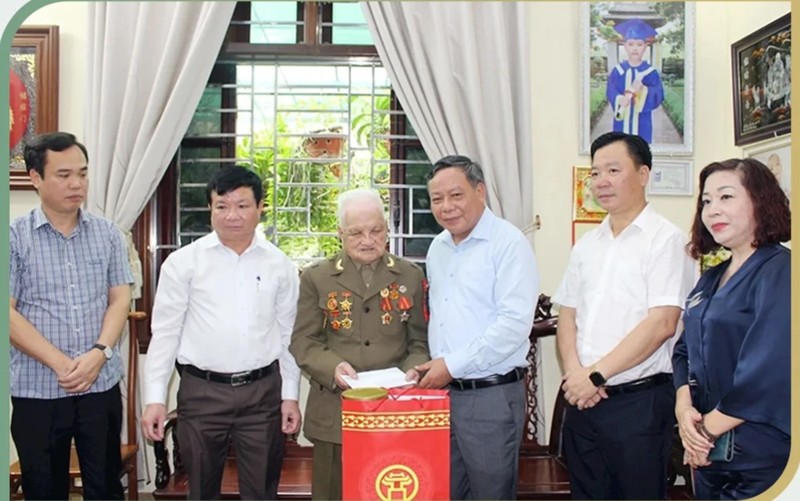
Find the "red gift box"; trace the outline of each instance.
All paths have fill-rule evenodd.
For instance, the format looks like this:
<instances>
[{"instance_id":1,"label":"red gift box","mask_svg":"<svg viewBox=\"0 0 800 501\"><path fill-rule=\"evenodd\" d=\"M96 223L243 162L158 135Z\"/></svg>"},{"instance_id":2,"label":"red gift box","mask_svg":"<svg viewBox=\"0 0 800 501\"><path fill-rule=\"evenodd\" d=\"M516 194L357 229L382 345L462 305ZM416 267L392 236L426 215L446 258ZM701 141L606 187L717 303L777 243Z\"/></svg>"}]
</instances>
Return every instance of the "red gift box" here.
<instances>
[{"instance_id":1,"label":"red gift box","mask_svg":"<svg viewBox=\"0 0 800 501\"><path fill-rule=\"evenodd\" d=\"M446 500L450 498L450 402L447 390L425 390L413 389L390 389L387 397L376 400L355 400L344 398L342 403L343 500Z\"/></svg>"}]
</instances>

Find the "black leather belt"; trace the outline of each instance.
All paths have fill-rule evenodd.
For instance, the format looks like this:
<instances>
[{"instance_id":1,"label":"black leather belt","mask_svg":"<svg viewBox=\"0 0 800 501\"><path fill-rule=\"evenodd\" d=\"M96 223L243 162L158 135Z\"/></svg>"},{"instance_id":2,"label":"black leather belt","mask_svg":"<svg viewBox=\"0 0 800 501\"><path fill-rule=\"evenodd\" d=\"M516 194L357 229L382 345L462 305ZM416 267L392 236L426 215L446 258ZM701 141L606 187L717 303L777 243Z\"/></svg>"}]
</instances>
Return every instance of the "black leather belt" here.
<instances>
[{"instance_id":1,"label":"black leather belt","mask_svg":"<svg viewBox=\"0 0 800 501\"><path fill-rule=\"evenodd\" d=\"M227 384L235 387L249 384L273 373L279 369L279 364L277 359L267 366L258 369L236 373L220 373L201 369L192 365L186 365L175 363L179 373L182 375L184 371L193 376L212 382Z\"/></svg>"},{"instance_id":2,"label":"black leather belt","mask_svg":"<svg viewBox=\"0 0 800 501\"><path fill-rule=\"evenodd\" d=\"M506 384L518 381L524 378L525 373L525 369L519 367L503 375L495 375L477 379L454 379L448 384L451 388L459 390L467 390L484 388L499 385Z\"/></svg>"},{"instance_id":3,"label":"black leather belt","mask_svg":"<svg viewBox=\"0 0 800 501\"><path fill-rule=\"evenodd\" d=\"M622 384L604 387L608 396L625 394L647 390L656 386L667 383L672 381L672 374L666 373L661 373Z\"/></svg>"}]
</instances>

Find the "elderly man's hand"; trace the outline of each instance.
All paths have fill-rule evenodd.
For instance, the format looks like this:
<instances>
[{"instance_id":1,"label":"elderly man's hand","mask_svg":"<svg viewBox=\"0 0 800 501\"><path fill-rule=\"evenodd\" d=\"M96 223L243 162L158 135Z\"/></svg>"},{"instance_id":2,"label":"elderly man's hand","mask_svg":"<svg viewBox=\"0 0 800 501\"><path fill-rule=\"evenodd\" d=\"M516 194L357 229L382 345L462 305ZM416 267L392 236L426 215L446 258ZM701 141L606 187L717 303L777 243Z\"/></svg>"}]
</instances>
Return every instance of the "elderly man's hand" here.
<instances>
[{"instance_id":1,"label":"elderly man's hand","mask_svg":"<svg viewBox=\"0 0 800 501\"><path fill-rule=\"evenodd\" d=\"M346 383L342 376L345 375L354 379L358 379L357 373L351 365L348 362L344 361L338 364L335 369L334 374L334 378L335 384L344 390L351 388L348 383Z\"/></svg>"}]
</instances>

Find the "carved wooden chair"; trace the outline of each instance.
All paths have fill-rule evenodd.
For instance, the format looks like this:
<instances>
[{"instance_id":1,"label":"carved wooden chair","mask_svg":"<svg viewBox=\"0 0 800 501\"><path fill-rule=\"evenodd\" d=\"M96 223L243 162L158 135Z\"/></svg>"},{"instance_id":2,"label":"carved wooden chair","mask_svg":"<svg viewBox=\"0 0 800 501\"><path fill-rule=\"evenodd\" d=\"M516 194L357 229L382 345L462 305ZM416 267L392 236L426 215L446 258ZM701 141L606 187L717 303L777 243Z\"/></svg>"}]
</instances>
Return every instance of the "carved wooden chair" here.
<instances>
[{"instance_id":1,"label":"carved wooden chair","mask_svg":"<svg viewBox=\"0 0 800 501\"><path fill-rule=\"evenodd\" d=\"M137 421L136 398L138 354L138 324L147 317L146 313L139 311L131 311L128 318L129 328L129 341L127 387L127 410L126 414L127 424L127 440L121 446L122 463L123 467L120 476L127 475L128 495L128 500L138 500L138 479L137 454L139 450L137 439ZM81 494L82 490L79 480L81 476L77 454L73 445L70 455L69 473L72 493ZM21 490L21 472L19 460L10 466L10 491L11 499L24 499L24 494Z\"/></svg>"}]
</instances>

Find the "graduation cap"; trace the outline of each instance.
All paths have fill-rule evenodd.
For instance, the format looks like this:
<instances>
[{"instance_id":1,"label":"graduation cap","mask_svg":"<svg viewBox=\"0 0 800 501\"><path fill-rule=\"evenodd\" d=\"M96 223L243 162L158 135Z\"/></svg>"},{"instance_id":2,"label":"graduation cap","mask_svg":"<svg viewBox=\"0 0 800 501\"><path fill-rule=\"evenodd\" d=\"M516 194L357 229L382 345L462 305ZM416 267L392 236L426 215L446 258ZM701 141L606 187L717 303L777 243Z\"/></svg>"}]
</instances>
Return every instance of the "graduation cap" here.
<instances>
[{"instance_id":1,"label":"graduation cap","mask_svg":"<svg viewBox=\"0 0 800 501\"><path fill-rule=\"evenodd\" d=\"M614 28L623 38L623 40L635 39L640 40L651 41L656 37L657 33L653 27L640 19L630 19L615 26Z\"/></svg>"}]
</instances>

